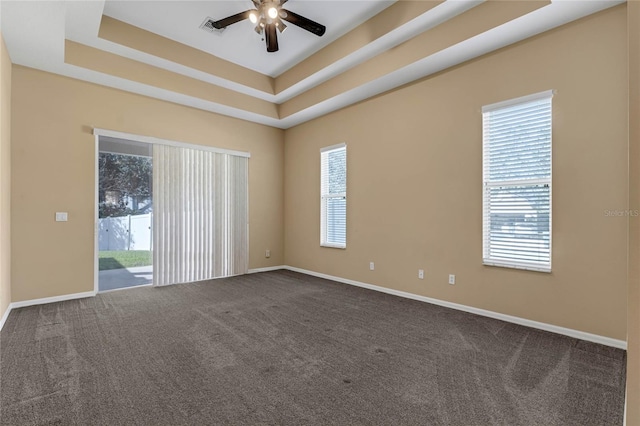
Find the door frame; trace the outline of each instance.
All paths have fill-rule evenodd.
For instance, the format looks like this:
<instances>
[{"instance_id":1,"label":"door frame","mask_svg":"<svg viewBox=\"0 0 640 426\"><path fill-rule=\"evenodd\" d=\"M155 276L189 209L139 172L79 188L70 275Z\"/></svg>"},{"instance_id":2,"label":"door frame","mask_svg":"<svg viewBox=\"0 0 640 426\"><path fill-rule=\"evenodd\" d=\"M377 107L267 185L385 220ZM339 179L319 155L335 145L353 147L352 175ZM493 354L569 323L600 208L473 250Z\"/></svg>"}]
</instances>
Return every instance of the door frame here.
<instances>
[{"instance_id":1,"label":"door frame","mask_svg":"<svg viewBox=\"0 0 640 426\"><path fill-rule=\"evenodd\" d=\"M100 135L94 131L94 142L95 146L94 165L94 293L98 295L99 289L99 139Z\"/></svg>"}]
</instances>

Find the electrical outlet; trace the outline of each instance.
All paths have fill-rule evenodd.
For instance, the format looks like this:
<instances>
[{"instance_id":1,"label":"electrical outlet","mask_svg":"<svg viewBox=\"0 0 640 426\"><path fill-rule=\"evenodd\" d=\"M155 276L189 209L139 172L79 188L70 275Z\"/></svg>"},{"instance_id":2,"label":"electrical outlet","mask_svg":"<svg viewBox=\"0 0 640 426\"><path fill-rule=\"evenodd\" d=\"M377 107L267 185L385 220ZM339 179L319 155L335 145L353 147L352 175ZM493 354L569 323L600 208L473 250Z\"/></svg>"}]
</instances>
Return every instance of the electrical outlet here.
<instances>
[{"instance_id":1,"label":"electrical outlet","mask_svg":"<svg viewBox=\"0 0 640 426\"><path fill-rule=\"evenodd\" d=\"M418 274L418 278L420 279L424 279L424 270L420 269L419 268Z\"/></svg>"},{"instance_id":2,"label":"electrical outlet","mask_svg":"<svg viewBox=\"0 0 640 426\"><path fill-rule=\"evenodd\" d=\"M375 268L374 262L370 262L369 267L369 268L372 272Z\"/></svg>"},{"instance_id":3,"label":"electrical outlet","mask_svg":"<svg viewBox=\"0 0 640 426\"><path fill-rule=\"evenodd\" d=\"M270 258L270 250L267 249L265 252L265 258Z\"/></svg>"},{"instance_id":4,"label":"electrical outlet","mask_svg":"<svg viewBox=\"0 0 640 426\"><path fill-rule=\"evenodd\" d=\"M455 283L455 275L450 273L448 282L450 285L454 285Z\"/></svg>"},{"instance_id":5,"label":"electrical outlet","mask_svg":"<svg viewBox=\"0 0 640 426\"><path fill-rule=\"evenodd\" d=\"M68 213L66 212L56 212L55 215L55 220L58 222L64 222L68 220Z\"/></svg>"}]
</instances>

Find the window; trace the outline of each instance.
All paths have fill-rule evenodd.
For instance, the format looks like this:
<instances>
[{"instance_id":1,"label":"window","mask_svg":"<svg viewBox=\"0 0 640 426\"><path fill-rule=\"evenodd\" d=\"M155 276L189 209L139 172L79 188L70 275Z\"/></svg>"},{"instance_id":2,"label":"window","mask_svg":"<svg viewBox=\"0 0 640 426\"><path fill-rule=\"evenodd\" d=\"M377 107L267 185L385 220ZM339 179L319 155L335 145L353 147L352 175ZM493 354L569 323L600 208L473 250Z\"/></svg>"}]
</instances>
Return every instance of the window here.
<instances>
[{"instance_id":1,"label":"window","mask_svg":"<svg viewBox=\"0 0 640 426\"><path fill-rule=\"evenodd\" d=\"M488 265L508 267L551 272L551 191L552 91L532 95L483 107L483 264Z\"/></svg>"},{"instance_id":2,"label":"window","mask_svg":"<svg viewBox=\"0 0 640 426\"><path fill-rule=\"evenodd\" d=\"M321 246L339 248L346 248L346 178L347 174L346 155L346 144L340 144L321 149Z\"/></svg>"}]
</instances>

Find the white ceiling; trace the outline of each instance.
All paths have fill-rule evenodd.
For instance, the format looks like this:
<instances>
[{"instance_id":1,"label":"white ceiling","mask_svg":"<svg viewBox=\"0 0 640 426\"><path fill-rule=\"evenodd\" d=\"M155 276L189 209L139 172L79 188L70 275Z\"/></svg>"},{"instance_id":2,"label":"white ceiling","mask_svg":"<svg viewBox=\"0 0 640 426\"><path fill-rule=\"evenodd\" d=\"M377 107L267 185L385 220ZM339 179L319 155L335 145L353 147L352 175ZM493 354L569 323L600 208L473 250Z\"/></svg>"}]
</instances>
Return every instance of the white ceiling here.
<instances>
[{"instance_id":1,"label":"white ceiling","mask_svg":"<svg viewBox=\"0 0 640 426\"><path fill-rule=\"evenodd\" d=\"M293 26L279 37L280 51L274 54L267 54L264 44L248 22L236 23L220 34L209 33L199 28L207 16L217 19L250 8L251 0L219 1L118 1L90 0L68 1L24 1L0 0L0 27L13 63L209 111L281 128L288 128L391 89L588 15L624 2L620 0L555 0L549 5L433 54L411 64L318 103L283 119L273 118L114 76L64 63L65 38L177 73L279 104L310 89L371 58L479 4L483 0L449 0L308 77L277 95L268 94L204 72L96 37L103 13L115 18L271 76L278 75L388 6L389 2L377 0L290 0L285 7L327 26L327 33L321 38Z\"/></svg>"},{"instance_id":2,"label":"white ceiling","mask_svg":"<svg viewBox=\"0 0 640 426\"><path fill-rule=\"evenodd\" d=\"M290 0L283 7L326 26L327 30L324 36L319 37L290 24L286 31L278 36L280 51L269 54L261 35L256 33L251 22L247 20L231 25L221 32L210 33L199 28L207 17L217 20L253 8L252 0L214 1L119 1L109 0L105 3L104 14L119 20L190 46L263 74L275 77L336 39L356 26L372 17L395 2L395 0L337 1Z\"/></svg>"}]
</instances>

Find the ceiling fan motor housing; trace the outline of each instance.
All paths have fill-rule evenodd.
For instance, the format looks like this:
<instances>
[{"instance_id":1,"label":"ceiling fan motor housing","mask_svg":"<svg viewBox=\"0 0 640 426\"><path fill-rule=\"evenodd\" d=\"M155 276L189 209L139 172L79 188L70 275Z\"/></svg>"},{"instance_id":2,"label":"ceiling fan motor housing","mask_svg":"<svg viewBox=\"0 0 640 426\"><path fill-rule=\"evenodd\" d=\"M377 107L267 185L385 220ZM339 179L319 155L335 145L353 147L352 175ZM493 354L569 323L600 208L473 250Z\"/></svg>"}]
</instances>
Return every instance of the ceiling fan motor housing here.
<instances>
[{"instance_id":1,"label":"ceiling fan motor housing","mask_svg":"<svg viewBox=\"0 0 640 426\"><path fill-rule=\"evenodd\" d=\"M251 0L256 8L247 10L211 23L207 22L204 26L222 30L232 24L248 19L255 25L254 30L260 35L264 34L268 52L274 52L278 51L278 47L277 32L283 33L287 27L282 20L284 20L318 36L324 35L326 27L309 19L288 10L282 9L282 5L288 0Z\"/></svg>"}]
</instances>

